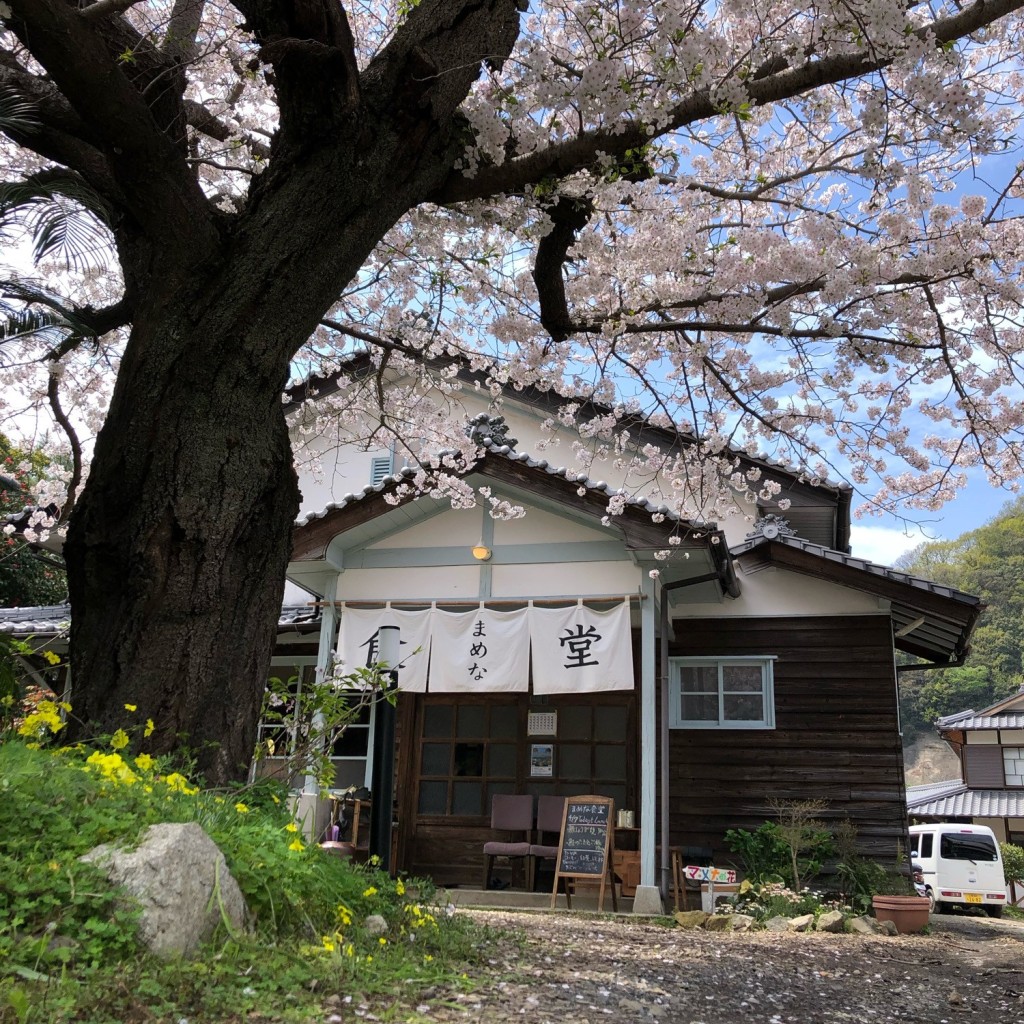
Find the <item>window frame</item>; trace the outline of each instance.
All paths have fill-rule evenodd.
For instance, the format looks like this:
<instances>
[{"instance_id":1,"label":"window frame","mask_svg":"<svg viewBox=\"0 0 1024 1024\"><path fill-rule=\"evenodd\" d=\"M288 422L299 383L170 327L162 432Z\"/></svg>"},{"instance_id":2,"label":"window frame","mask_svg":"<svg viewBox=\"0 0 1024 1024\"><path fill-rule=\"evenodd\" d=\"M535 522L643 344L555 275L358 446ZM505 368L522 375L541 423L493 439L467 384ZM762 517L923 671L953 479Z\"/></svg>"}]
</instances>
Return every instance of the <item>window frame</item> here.
<instances>
[{"instance_id":1,"label":"window frame","mask_svg":"<svg viewBox=\"0 0 1024 1024\"><path fill-rule=\"evenodd\" d=\"M775 655L737 656L702 656L670 657L669 664L668 700L669 704L669 728L679 730L702 729L731 730L772 730L776 729L774 682L774 664L777 659ZM758 720L732 720L724 718L724 701L726 692L723 683L723 669L729 666L759 666L761 670L762 698L762 717ZM682 681L681 669L690 667L716 668L717 674L718 717L714 720L683 719L681 715Z\"/></svg>"}]
</instances>

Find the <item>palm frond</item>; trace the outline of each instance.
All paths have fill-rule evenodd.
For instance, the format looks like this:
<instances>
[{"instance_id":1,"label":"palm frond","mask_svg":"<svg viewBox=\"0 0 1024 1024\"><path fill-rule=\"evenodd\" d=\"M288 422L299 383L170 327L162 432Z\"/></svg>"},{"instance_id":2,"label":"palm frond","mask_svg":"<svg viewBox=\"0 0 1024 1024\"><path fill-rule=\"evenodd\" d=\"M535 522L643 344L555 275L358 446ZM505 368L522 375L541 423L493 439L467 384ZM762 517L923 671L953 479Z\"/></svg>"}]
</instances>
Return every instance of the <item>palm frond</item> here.
<instances>
[{"instance_id":1,"label":"palm frond","mask_svg":"<svg viewBox=\"0 0 1024 1024\"><path fill-rule=\"evenodd\" d=\"M113 254L106 205L100 196L77 176L51 170L17 182L0 182L0 231L20 226L31 234L33 241L33 255L36 262L52 256L63 260L68 267L81 268L104 265Z\"/></svg>"},{"instance_id":2,"label":"palm frond","mask_svg":"<svg viewBox=\"0 0 1024 1024\"><path fill-rule=\"evenodd\" d=\"M2 88L0 92L0 130L7 134L15 134L29 130L38 124L35 114L35 104L11 88Z\"/></svg>"}]
</instances>

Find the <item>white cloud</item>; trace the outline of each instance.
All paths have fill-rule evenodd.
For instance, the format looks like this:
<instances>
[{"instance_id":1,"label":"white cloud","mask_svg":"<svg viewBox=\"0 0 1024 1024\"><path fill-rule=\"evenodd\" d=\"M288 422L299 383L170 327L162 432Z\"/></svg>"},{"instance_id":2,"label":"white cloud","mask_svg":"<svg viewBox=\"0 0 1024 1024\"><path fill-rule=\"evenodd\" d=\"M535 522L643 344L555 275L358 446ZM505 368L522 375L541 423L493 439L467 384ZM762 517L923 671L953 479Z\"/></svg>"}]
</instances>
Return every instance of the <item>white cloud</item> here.
<instances>
[{"instance_id":1,"label":"white cloud","mask_svg":"<svg viewBox=\"0 0 1024 1024\"><path fill-rule=\"evenodd\" d=\"M854 525L851 529L852 555L883 565L890 566L903 554L929 539L914 528L909 535L904 529L876 526L864 526Z\"/></svg>"}]
</instances>

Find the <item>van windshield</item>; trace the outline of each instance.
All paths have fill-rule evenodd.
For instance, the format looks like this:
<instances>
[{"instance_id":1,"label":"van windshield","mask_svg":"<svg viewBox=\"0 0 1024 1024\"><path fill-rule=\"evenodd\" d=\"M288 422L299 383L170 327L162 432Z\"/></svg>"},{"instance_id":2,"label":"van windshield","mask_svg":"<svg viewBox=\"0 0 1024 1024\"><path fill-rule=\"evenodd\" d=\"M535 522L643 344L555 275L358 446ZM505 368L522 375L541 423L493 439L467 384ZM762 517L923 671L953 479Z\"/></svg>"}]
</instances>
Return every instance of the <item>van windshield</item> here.
<instances>
[{"instance_id":1,"label":"van windshield","mask_svg":"<svg viewBox=\"0 0 1024 1024\"><path fill-rule=\"evenodd\" d=\"M994 862L999 858L993 838L984 835L963 833L941 835L940 848L940 858L956 860L987 861Z\"/></svg>"}]
</instances>

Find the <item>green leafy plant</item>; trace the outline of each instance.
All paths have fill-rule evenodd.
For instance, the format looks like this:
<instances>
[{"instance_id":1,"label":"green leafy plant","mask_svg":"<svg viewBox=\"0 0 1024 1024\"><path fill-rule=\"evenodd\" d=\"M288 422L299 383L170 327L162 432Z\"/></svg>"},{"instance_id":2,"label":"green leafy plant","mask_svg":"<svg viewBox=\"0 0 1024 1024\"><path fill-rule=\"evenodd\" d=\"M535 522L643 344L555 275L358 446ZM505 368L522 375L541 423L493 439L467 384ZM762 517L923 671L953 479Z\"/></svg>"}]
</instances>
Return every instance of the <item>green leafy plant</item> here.
<instances>
[{"instance_id":1,"label":"green leafy plant","mask_svg":"<svg viewBox=\"0 0 1024 1024\"><path fill-rule=\"evenodd\" d=\"M791 890L800 891L804 883L821 869L822 859L833 851L831 834L815 816L827 805L819 801L776 801L771 805L780 818L776 821L766 821L753 832L741 829L729 829L724 836L728 849L738 855L744 876L754 882L784 882Z\"/></svg>"},{"instance_id":2,"label":"green leafy plant","mask_svg":"<svg viewBox=\"0 0 1024 1024\"><path fill-rule=\"evenodd\" d=\"M810 913L818 916L825 911L836 909L848 914L852 908L841 901L827 897L824 893L806 888L797 892L780 882L754 882L744 880L738 893L722 903L727 913L740 913L748 915L762 922L775 917L795 917Z\"/></svg>"},{"instance_id":3,"label":"green leafy plant","mask_svg":"<svg viewBox=\"0 0 1024 1024\"><path fill-rule=\"evenodd\" d=\"M269 758L282 759L279 775L285 778L308 775L314 777L322 790L333 783L334 769L330 752L350 724L358 719L364 709L379 701L395 702L397 694L386 687L385 665L371 669L359 668L349 673L333 672L323 681L305 681L293 676L287 679L276 677L269 680L261 713L265 737L257 746L255 757L257 764Z\"/></svg>"}]
</instances>

